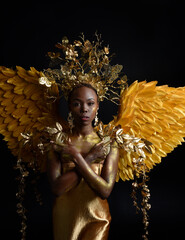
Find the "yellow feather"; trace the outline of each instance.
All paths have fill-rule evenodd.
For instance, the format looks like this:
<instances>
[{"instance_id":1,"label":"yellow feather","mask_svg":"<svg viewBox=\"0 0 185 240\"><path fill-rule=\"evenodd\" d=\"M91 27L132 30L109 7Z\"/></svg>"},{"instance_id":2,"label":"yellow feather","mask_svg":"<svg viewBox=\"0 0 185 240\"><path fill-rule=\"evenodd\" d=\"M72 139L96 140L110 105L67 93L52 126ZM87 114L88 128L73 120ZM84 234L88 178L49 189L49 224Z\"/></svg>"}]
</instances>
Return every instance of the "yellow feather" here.
<instances>
[{"instance_id":1,"label":"yellow feather","mask_svg":"<svg viewBox=\"0 0 185 240\"><path fill-rule=\"evenodd\" d=\"M12 137L12 132L8 132L8 130L5 135L4 133L5 138L4 136L3 140L8 142L8 140L9 142Z\"/></svg>"},{"instance_id":2,"label":"yellow feather","mask_svg":"<svg viewBox=\"0 0 185 240\"><path fill-rule=\"evenodd\" d=\"M6 81L8 77L3 74L0 72L0 82ZM0 69L0 71L1 71L1 70Z\"/></svg>"},{"instance_id":3,"label":"yellow feather","mask_svg":"<svg viewBox=\"0 0 185 240\"><path fill-rule=\"evenodd\" d=\"M24 79L29 83L33 83L38 84L38 77L33 77L28 74L26 70L19 66L16 66L17 70L18 70L17 73L20 77Z\"/></svg>"},{"instance_id":4,"label":"yellow feather","mask_svg":"<svg viewBox=\"0 0 185 240\"><path fill-rule=\"evenodd\" d=\"M146 124L142 126L141 131L144 135L145 133L150 136L154 134L155 134L155 130L152 126L151 124Z\"/></svg>"},{"instance_id":5,"label":"yellow feather","mask_svg":"<svg viewBox=\"0 0 185 240\"><path fill-rule=\"evenodd\" d=\"M30 106L27 111L27 114L29 114L33 116L37 117L41 116L41 113L39 109L34 105L32 106Z\"/></svg>"},{"instance_id":6,"label":"yellow feather","mask_svg":"<svg viewBox=\"0 0 185 240\"><path fill-rule=\"evenodd\" d=\"M13 135L14 137L18 137L19 142L22 138L21 133L25 133L25 126L19 126L14 130Z\"/></svg>"},{"instance_id":7,"label":"yellow feather","mask_svg":"<svg viewBox=\"0 0 185 240\"><path fill-rule=\"evenodd\" d=\"M22 101L22 107L28 108L33 106L34 107L35 106L35 102L31 100L27 99L24 99L23 103Z\"/></svg>"},{"instance_id":8,"label":"yellow feather","mask_svg":"<svg viewBox=\"0 0 185 240\"><path fill-rule=\"evenodd\" d=\"M131 94L136 92L138 88L138 81L135 81L135 82L131 84L129 88L127 89L125 97L129 96L127 95L131 95Z\"/></svg>"},{"instance_id":9,"label":"yellow feather","mask_svg":"<svg viewBox=\"0 0 185 240\"><path fill-rule=\"evenodd\" d=\"M177 141L179 146L180 145L181 145L182 142L184 142L184 134L183 132L182 136L179 134L181 133L179 133L177 138L175 138L173 135L173 139L178 139Z\"/></svg>"},{"instance_id":10,"label":"yellow feather","mask_svg":"<svg viewBox=\"0 0 185 240\"><path fill-rule=\"evenodd\" d=\"M13 85L2 82L0 82L0 88L5 91L11 91L13 89Z\"/></svg>"},{"instance_id":11,"label":"yellow feather","mask_svg":"<svg viewBox=\"0 0 185 240\"><path fill-rule=\"evenodd\" d=\"M25 86L24 92L24 96L25 95L27 99L30 99L33 94L39 91L39 90L38 86L37 86L33 84L28 84L26 88Z\"/></svg>"},{"instance_id":12,"label":"yellow feather","mask_svg":"<svg viewBox=\"0 0 185 240\"><path fill-rule=\"evenodd\" d=\"M33 126L33 128L35 128L39 130L40 131L44 129L45 125L44 125L41 123L37 121Z\"/></svg>"},{"instance_id":13,"label":"yellow feather","mask_svg":"<svg viewBox=\"0 0 185 240\"><path fill-rule=\"evenodd\" d=\"M158 148L161 148L161 141L156 134L155 136L153 135L148 138L150 139L146 139L149 141L153 144Z\"/></svg>"},{"instance_id":14,"label":"yellow feather","mask_svg":"<svg viewBox=\"0 0 185 240\"><path fill-rule=\"evenodd\" d=\"M119 178L119 173L117 173L116 178L116 180L114 181L118 182L120 177Z\"/></svg>"},{"instance_id":15,"label":"yellow feather","mask_svg":"<svg viewBox=\"0 0 185 240\"><path fill-rule=\"evenodd\" d=\"M13 100L13 101L15 104L19 104L21 102L22 104L25 99L25 96L23 95L19 95L15 94Z\"/></svg>"},{"instance_id":16,"label":"yellow feather","mask_svg":"<svg viewBox=\"0 0 185 240\"><path fill-rule=\"evenodd\" d=\"M124 172L120 171L120 177L123 181L128 180L128 176L126 179L126 174Z\"/></svg>"},{"instance_id":17,"label":"yellow feather","mask_svg":"<svg viewBox=\"0 0 185 240\"><path fill-rule=\"evenodd\" d=\"M159 126L161 126L163 130L166 129L168 129L170 126L166 119L163 119L162 121L158 119L155 119L155 123Z\"/></svg>"},{"instance_id":18,"label":"yellow feather","mask_svg":"<svg viewBox=\"0 0 185 240\"><path fill-rule=\"evenodd\" d=\"M184 117L185 119L185 111L182 110L185 110L178 107L174 107L173 109L176 114L178 114L179 118L183 118Z\"/></svg>"},{"instance_id":19,"label":"yellow feather","mask_svg":"<svg viewBox=\"0 0 185 240\"><path fill-rule=\"evenodd\" d=\"M154 122L153 121L150 125L152 129L153 128L157 133L161 133L162 131L162 127Z\"/></svg>"},{"instance_id":20,"label":"yellow feather","mask_svg":"<svg viewBox=\"0 0 185 240\"><path fill-rule=\"evenodd\" d=\"M181 128L178 132L184 135L183 136L184 138L185 134L185 127ZM185 123L184 124L185 126Z\"/></svg>"},{"instance_id":21,"label":"yellow feather","mask_svg":"<svg viewBox=\"0 0 185 240\"><path fill-rule=\"evenodd\" d=\"M120 161L119 161L120 165L119 165L121 169L124 166L125 167L127 166L127 157L124 157L122 156L122 157L120 156ZM125 155L124 155L125 156Z\"/></svg>"},{"instance_id":22,"label":"yellow feather","mask_svg":"<svg viewBox=\"0 0 185 240\"><path fill-rule=\"evenodd\" d=\"M139 102L138 104L140 109L145 113L146 112L147 113L152 112L153 108L149 105L147 103L143 103Z\"/></svg>"},{"instance_id":23,"label":"yellow feather","mask_svg":"<svg viewBox=\"0 0 185 240\"><path fill-rule=\"evenodd\" d=\"M153 153L151 157L154 163L160 163L161 161L161 157L156 153L154 153L154 155Z\"/></svg>"},{"instance_id":24,"label":"yellow feather","mask_svg":"<svg viewBox=\"0 0 185 240\"><path fill-rule=\"evenodd\" d=\"M167 153L171 153L169 152L173 151L174 148L173 145L170 144L166 142L161 144L162 146L162 150L166 152Z\"/></svg>"},{"instance_id":25,"label":"yellow feather","mask_svg":"<svg viewBox=\"0 0 185 240\"><path fill-rule=\"evenodd\" d=\"M4 118L0 117L0 125L3 124L4 120Z\"/></svg>"},{"instance_id":26,"label":"yellow feather","mask_svg":"<svg viewBox=\"0 0 185 240\"><path fill-rule=\"evenodd\" d=\"M5 69L1 69L1 71L4 75L8 77L12 77L16 74L15 71L9 68L3 68Z\"/></svg>"},{"instance_id":27,"label":"yellow feather","mask_svg":"<svg viewBox=\"0 0 185 240\"><path fill-rule=\"evenodd\" d=\"M133 126L137 128L138 128L142 129L140 128L144 126L143 125L145 124L145 122L141 120L138 118L139 119L135 119Z\"/></svg>"},{"instance_id":28,"label":"yellow feather","mask_svg":"<svg viewBox=\"0 0 185 240\"><path fill-rule=\"evenodd\" d=\"M12 104L12 100L10 99L6 99L5 97L5 99L1 101L1 105L3 106L7 106Z\"/></svg>"},{"instance_id":29,"label":"yellow feather","mask_svg":"<svg viewBox=\"0 0 185 240\"><path fill-rule=\"evenodd\" d=\"M123 169L123 165L122 162L123 164L123 159L121 158L120 157L118 164L118 168L122 170Z\"/></svg>"},{"instance_id":30,"label":"yellow feather","mask_svg":"<svg viewBox=\"0 0 185 240\"><path fill-rule=\"evenodd\" d=\"M10 149L16 148L18 145L17 139L13 137L8 141L8 145Z\"/></svg>"},{"instance_id":31,"label":"yellow feather","mask_svg":"<svg viewBox=\"0 0 185 240\"><path fill-rule=\"evenodd\" d=\"M7 81L7 83L14 84L12 85L18 86L24 88L27 84L25 80L16 75L17 76L12 77L14 78L9 78Z\"/></svg>"},{"instance_id":32,"label":"yellow feather","mask_svg":"<svg viewBox=\"0 0 185 240\"><path fill-rule=\"evenodd\" d=\"M28 125L31 123L31 117L30 119L29 115L25 115L27 114L24 115L23 114L19 120L20 121L20 125L25 125L23 126Z\"/></svg>"},{"instance_id":33,"label":"yellow feather","mask_svg":"<svg viewBox=\"0 0 185 240\"><path fill-rule=\"evenodd\" d=\"M4 128L2 123L0 126L0 135L1 133L4 137L5 136L7 131L5 127ZM3 125L8 126L6 124Z\"/></svg>"},{"instance_id":34,"label":"yellow feather","mask_svg":"<svg viewBox=\"0 0 185 240\"><path fill-rule=\"evenodd\" d=\"M162 157L166 157L167 155L167 153L161 149L157 148L156 150L156 154L157 154Z\"/></svg>"},{"instance_id":35,"label":"yellow feather","mask_svg":"<svg viewBox=\"0 0 185 240\"><path fill-rule=\"evenodd\" d=\"M0 115L2 118L6 118L7 116L7 112L5 111L5 107L0 106Z\"/></svg>"},{"instance_id":36,"label":"yellow feather","mask_svg":"<svg viewBox=\"0 0 185 240\"><path fill-rule=\"evenodd\" d=\"M155 164L152 158L150 158L152 157L148 155L145 160L145 163L148 169L152 169Z\"/></svg>"},{"instance_id":37,"label":"yellow feather","mask_svg":"<svg viewBox=\"0 0 185 240\"><path fill-rule=\"evenodd\" d=\"M18 123L16 120L14 120L9 123L7 129L8 127L8 131L15 131L16 127L17 129Z\"/></svg>"},{"instance_id":38,"label":"yellow feather","mask_svg":"<svg viewBox=\"0 0 185 240\"><path fill-rule=\"evenodd\" d=\"M9 116L4 119L4 123L8 123L14 120L14 118L9 115Z\"/></svg>"},{"instance_id":39,"label":"yellow feather","mask_svg":"<svg viewBox=\"0 0 185 240\"><path fill-rule=\"evenodd\" d=\"M130 153L128 152L126 153L127 161L128 166L133 167L132 158Z\"/></svg>"},{"instance_id":40,"label":"yellow feather","mask_svg":"<svg viewBox=\"0 0 185 240\"><path fill-rule=\"evenodd\" d=\"M18 85L14 87L14 93L21 95L23 94L24 88L21 86Z\"/></svg>"},{"instance_id":41,"label":"yellow feather","mask_svg":"<svg viewBox=\"0 0 185 240\"><path fill-rule=\"evenodd\" d=\"M156 119L152 113L149 114L142 112L143 120L144 118L145 122L151 123L155 122ZM140 112L136 111L136 113L135 113L138 118L140 117L138 116L141 116Z\"/></svg>"},{"instance_id":42,"label":"yellow feather","mask_svg":"<svg viewBox=\"0 0 185 240\"><path fill-rule=\"evenodd\" d=\"M134 179L133 171L131 167L129 167L128 170L128 176L130 179Z\"/></svg>"},{"instance_id":43,"label":"yellow feather","mask_svg":"<svg viewBox=\"0 0 185 240\"><path fill-rule=\"evenodd\" d=\"M14 95L12 91L10 90L6 91L3 95L3 98L8 98L13 99L14 97Z\"/></svg>"},{"instance_id":44,"label":"yellow feather","mask_svg":"<svg viewBox=\"0 0 185 240\"><path fill-rule=\"evenodd\" d=\"M5 93L1 88L0 90L0 99L2 99L2 98Z\"/></svg>"},{"instance_id":45,"label":"yellow feather","mask_svg":"<svg viewBox=\"0 0 185 240\"><path fill-rule=\"evenodd\" d=\"M7 115L11 115L13 111L14 112L16 108L16 105L14 104L10 104L12 105L9 105L5 107L5 112L6 110Z\"/></svg>"},{"instance_id":46,"label":"yellow feather","mask_svg":"<svg viewBox=\"0 0 185 240\"><path fill-rule=\"evenodd\" d=\"M26 112L27 109L25 108L19 108L15 110L12 114L13 117L18 119L22 117L20 116L23 116Z\"/></svg>"},{"instance_id":47,"label":"yellow feather","mask_svg":"<svg viewBox=\"0 0 185 240\"><path fill-rule=\"evenodd\" d=\"M34 67L30 67L30 70L28 72L29 75L33 77L37 78L41 77L40 76L39 70L38 72Z\"/></svg>"}]
</instances>

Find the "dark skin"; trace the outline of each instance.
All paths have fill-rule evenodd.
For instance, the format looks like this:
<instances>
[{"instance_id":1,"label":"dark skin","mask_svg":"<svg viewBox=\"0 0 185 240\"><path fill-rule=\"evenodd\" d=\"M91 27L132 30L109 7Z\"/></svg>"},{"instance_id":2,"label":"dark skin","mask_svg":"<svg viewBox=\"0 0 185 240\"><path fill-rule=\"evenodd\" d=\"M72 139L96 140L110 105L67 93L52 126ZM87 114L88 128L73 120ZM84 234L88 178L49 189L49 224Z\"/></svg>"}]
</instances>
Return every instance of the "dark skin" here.
<instances>
[{"instance_id":1,"label":"dark skin","mask_svg":"<svg viewBox=\"0 0 185 240\"><path fill-rule=\"evenodd\" d=\"M91 167L91 163L98 158L103 158L104 154L103 148L104 144L101 140L98 144L92 145L91 141L83 141L83 145L80 150L75 146L80 143L81 143L81 139L89 134L93 134L93 136L97 136L92 126L92 122L96 115L96 111L98 110L99 106L97 95L93 89L84 86L74 90L71 96L69 106L71 112L74 118L74 125L73 132L70 137L70 140L63 146L56 145L54 144L48 155L48 175L51 186L52 191L56 196L60 196L70 189L76 186L83 177L90 187L103 199L108 198L112 190L114 185L118 167L118 161L119 153L117 148L113 148L111 143L110 151L103 163L102 171L100 176L96 174ZM70 155L75 165L75 169L66 173L62 173L62 163L63 159L60 157L61 153L65 153Z\"/></svg>"}]
</instances>

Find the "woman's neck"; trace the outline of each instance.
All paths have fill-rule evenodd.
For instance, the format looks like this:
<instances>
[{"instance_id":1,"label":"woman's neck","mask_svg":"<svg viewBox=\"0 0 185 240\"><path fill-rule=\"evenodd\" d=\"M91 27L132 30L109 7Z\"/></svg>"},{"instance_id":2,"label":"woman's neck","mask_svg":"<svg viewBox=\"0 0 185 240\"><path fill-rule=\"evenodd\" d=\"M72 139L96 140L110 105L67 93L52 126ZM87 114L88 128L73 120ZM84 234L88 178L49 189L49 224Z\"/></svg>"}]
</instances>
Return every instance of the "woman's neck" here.
<instances>
[{"instance_id":1,"label":"woman's neck","mask_svg":"<svg viewBox=\"0 0 185 240\"><path fill-rule=\"evenodd\" d=\"M73 135L79 136L82 135L80 136L85 136L91 134L93 131L94 133L94 130L92 126L93 125L88 125L84 126L75 126L73 129Z\"/></svg>"}]
</instances>

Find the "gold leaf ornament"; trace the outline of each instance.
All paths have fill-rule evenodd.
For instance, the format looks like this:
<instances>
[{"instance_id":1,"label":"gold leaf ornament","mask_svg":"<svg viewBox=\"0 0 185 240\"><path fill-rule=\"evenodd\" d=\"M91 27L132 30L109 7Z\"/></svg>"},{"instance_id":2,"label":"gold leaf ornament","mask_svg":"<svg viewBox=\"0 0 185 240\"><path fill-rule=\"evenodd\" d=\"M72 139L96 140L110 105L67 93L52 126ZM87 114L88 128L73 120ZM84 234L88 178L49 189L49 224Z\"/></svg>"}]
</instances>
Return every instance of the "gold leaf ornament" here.
<instances>
[{"instance_id":1,"label":"gold leaf ornament","mask_svg":"<svg viewBox=\"0 0 185 240\"><path fill-rule=\"evenodd\" d=\"M51 87L52 83L49 81L47 77L41 77L40 79L39 77L39 82L41 85L45 85L47 87Z\"/></svg>"},{"instance_id":2,"label":"gold leaf ornament","mask_svg":"<svg viewBox=\"0 0 185 240\"><path fill-rule=\"evenodd\" d=\"M123 85L119 86L115 85L113 88L113 84L120 80L120 74L122 70L122 66L120 65L110 66L110 60L108 56L109 52L109 47L103 47L100 35L96 34L96 41L90 42L87 38L86 40L82 33L81 40L82 41L76 40L71 44L67 38L63 38L62 43L57 43L56 47L63 51L58 57L55 53L50 53L51 62L57 59L60 64L60 68L54 69L46 69L44 73L47 78L52 81L53 80L57 82L65 97L67 100L69 94L74 87L80 84L89 84L96 89L101 102L105 97L111 101L116 102L115 100L119 100L113 95L116 95L115 88L119 89L123 87ZM41 84L49 85L46 80Z\"/></svg>"}]
</instances>

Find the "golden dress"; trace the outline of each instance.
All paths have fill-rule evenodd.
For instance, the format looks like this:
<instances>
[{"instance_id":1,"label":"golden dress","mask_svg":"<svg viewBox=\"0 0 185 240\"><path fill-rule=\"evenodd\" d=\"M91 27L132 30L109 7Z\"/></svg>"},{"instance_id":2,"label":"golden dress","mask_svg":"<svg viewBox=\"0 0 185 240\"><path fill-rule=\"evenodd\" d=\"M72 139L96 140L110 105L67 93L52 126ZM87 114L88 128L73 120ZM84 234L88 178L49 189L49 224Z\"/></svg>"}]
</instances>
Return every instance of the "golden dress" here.
<instances>
[{"instance_id":1,"label":"golden dress","mask_svg":"<svg viewBox=\"0 0 185 240\"><path fill-rule=\"evenodd\" d=\"M53 224L54 240L104 240L108 239L108 234L110 225L111 217L107 200L100 197L98 195L87 183L82 177L78 185L69 190L60 196L55 198L53 206ZM102 170L103 164L102 160L98 159L90 165L97 175L100 175ZM62 172L65 173L72 170L75 166L73 162L71 162L66 156L66 162L63 162L62 167Z\"/></svg>"}]
</instances>

